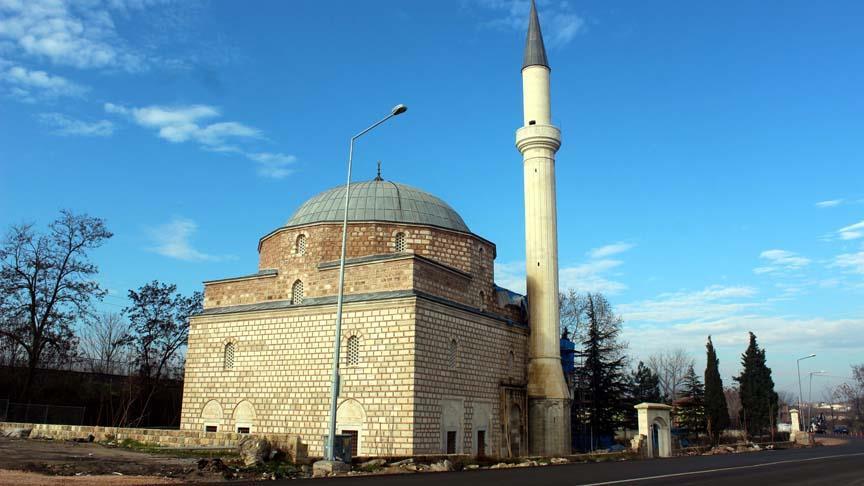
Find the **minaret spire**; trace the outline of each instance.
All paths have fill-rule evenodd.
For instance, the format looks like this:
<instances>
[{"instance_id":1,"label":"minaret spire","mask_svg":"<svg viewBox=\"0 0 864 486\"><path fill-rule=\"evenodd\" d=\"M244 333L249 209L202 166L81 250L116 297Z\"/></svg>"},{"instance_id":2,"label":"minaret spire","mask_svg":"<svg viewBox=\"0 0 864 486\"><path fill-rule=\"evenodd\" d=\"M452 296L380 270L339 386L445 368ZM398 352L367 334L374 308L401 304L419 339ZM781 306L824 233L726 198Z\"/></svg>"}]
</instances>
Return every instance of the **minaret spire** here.
<instances>
[{"instance_id":1,"label":"minaret spire","mask_svg":"<svg viewBox=\"0 0 864 486\"><path fill-rule=\"evenodd\" d=\"M544 66L549 68L544 42L534 0L531 0L528 29L523 61L523 69L529 66L536 65Z\"/></svg>"}]
</instances>

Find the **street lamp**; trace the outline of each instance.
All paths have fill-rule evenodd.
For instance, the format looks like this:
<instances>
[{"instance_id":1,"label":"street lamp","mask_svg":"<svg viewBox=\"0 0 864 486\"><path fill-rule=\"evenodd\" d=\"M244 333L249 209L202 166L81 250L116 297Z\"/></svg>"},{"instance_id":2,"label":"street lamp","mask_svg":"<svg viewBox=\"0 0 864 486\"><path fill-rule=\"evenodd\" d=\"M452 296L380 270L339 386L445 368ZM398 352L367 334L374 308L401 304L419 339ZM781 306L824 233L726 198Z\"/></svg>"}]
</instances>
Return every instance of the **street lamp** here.
<instances>
[{"instance_id":1,"label":"street lamp","mask_svg":"<svg viewBox=\"0 0 864 486\"><path fill-rule=\"evenodd\" d=\"M810 354L810 355L803 357L797 359L796 363L798 375L799 393L799 405L798 409L800 414L803 404L802 399L803 401L802 395L803 395L801 382L800 365L800 361L803 360L815 357L815 354Z\"/></svg>"},{"instance_id":2,"label":"street lamp","mask_svg":"<svg viewBox=\"0 0 864 486\"><path fill-rule=\"evenodd\" d=\"M809 374L808 404L807 425L809 430L811 426L812 418L812 379L814 375L821 375L827 373L827 371L823 370L820 371L810 371Z\"/></svg>"},{"instance_id":3,"label":"street lamp","mask_svg":"<svg viewBox=\"0 0 864 486\"><path fill-rule=\"evenodd\" d=\"M325 460L333 461L335 457L334 451L337 407L339 386L339 362L343 303L345 263L346 255L347 229L349 206L349 198L352 170L353 154L355 141L365 134L391 118L407 111L407 105L399 104L392 109L390 114L355 135L350 139L346 186L345 187L345 203L342 230L342 239L338 283L338 290L335 335L333 355L331 385L331 394L328 441Z\"/></svg>"}]
</instances>

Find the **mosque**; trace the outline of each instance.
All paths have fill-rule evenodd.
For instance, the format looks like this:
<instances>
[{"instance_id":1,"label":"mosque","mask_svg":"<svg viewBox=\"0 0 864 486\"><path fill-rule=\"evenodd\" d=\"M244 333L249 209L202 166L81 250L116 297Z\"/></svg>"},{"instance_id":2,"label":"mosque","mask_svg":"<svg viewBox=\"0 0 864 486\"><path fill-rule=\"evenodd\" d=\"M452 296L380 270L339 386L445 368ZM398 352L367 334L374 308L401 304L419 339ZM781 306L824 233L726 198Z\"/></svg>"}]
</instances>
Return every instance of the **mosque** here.
<instances>
[{"instance_id":1,"label":"mosque","mask_svg":"<svg viewBox=\"0 0 864 486\"><path fill-rule=\"evenodd\" d=\"M352 185L349 204L336 433L351 435L354 456L402 456L446 453L503 456L568 454L570 450L570 397L561 366L558 335L558 283L555 155L561 143L560 130L551 124L549 68L536 9L532 1L522 72L524 119L516 134L516 146L523 156L525 200L527 297L496 286L494 279L495 244L472 232L461 216L443 200L423 190L379 177ZM205 282L204 310L191 319L184 384L181 429L300 435L313 455L322 455L328 422L345 189L339 186L316 195L301 205L285 224L259 239L259 271L249 275Z\"/></svg>"}]
</instances>

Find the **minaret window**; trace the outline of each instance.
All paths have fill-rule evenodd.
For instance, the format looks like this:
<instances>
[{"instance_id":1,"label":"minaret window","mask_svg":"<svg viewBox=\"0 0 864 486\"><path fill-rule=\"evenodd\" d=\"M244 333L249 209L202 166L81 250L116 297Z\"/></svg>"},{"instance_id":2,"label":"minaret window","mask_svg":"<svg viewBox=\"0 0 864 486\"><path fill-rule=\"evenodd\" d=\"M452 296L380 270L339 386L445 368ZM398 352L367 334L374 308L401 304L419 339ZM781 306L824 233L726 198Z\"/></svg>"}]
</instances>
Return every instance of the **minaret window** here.
<instances>
[{"instance_id":1,"label":"minaret window","mask_svg":"<svg viewBox=\"0 0 864 486\"><path fill-rule=\"evenodd\" d=\"M400 253L406 251L406 241L405 234L401 232L396 234L395 241L395 252Z\"/></svg>"},{"instance_id":2,"label":"minaret window","mask_svg":"<svg viewBox=\"0 0 864 486\"><path fill-rule=\"evenodd\" d=\"M481 291L480 291L479 295L480 301L480 309L485 311L486 307L486 299L485 292Z\"/></svg>"},{"instance_id":3,"label":"minaret window","mask_svg":"<svg viewBox=\"0 0 864 486\"><path fill-rule=\"evenodd\" d=\"M296 305L303 303L304 293L304 289L302 280L296 280L292 286L291 300L291 304Z\"/></svg>"},{"instance_id":4,"label":"minaret window","mask_svg":"<svg viewBox=\"0 0 864 486\"><path fill-rule=\"evenodd\" d=\"M296 240L296 248L295 250L297 255L301 255L301 256L306 254L307 244L306 234L300 234Z\"/></svg>"}]
</instances>

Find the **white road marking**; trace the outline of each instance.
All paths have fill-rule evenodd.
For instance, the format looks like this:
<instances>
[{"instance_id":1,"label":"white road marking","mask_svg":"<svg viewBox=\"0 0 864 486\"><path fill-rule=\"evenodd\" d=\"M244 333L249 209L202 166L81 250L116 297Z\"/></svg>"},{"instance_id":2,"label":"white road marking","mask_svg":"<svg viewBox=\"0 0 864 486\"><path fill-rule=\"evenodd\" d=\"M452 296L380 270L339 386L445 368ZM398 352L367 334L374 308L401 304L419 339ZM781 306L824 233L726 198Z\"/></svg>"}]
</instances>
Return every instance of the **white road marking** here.
<instances>
[{"instance_id":1,"label":"white road marking","mask_svg":"<svg viewBox=\"0 0 864 486\"><path fill-rule=\"evenodd\" d=\"M836 458L864 456L864 453L851 453L849 454L843 454L810 458L778 461L749 465L728 467L694 471L642 477L594 483L585 483L580 486L601 486L653 480L693 475L699 475L725 471L757 468L783 464L805 462L815 461Z\"/></svg>"}]
</instances>

